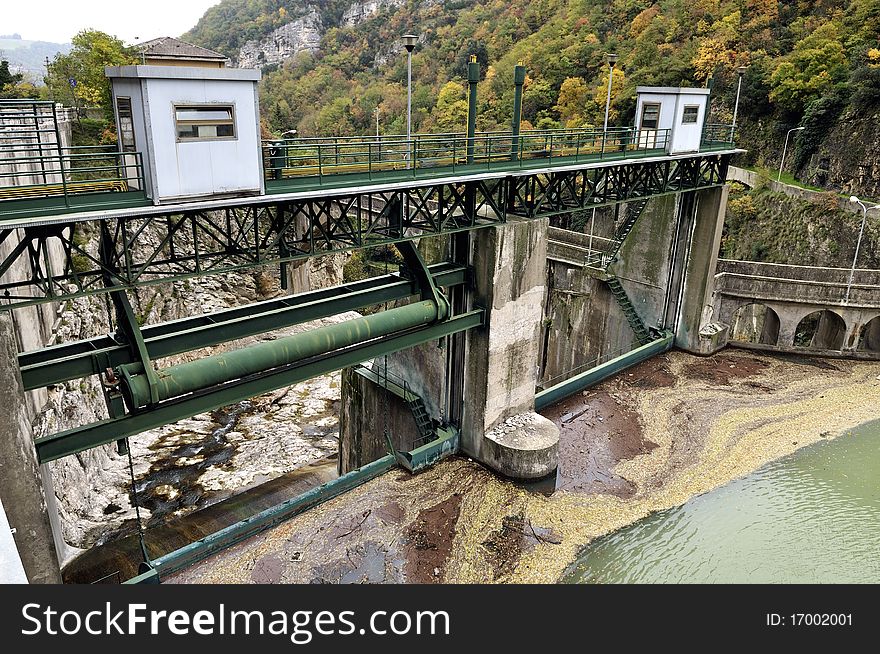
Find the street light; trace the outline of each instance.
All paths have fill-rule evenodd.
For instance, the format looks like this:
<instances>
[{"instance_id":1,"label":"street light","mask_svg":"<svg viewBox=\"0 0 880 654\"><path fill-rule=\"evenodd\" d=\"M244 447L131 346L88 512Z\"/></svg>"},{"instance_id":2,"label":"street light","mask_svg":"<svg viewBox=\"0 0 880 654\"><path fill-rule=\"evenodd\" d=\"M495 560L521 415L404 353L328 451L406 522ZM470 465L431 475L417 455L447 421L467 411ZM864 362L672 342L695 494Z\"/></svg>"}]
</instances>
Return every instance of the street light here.
<instances>
[{"instance_id":1,"label":"street light","mask_svg":"<svg viewBox=\"0 0 880 654\"><path fill-rule=\"evenodd\" d=\"M736 96L731 129L731 134L730 141L733 142L734 138L734 134L736 126L738 113L738 107L740 99L741 89L743 77L747 70L747 66L741 66L737 68L738 80Z\"/></svg>"},{"instance_id":2,"label":"street light","mask_svg":"<svg viewBox=\"0 0 880 654\"><path fill-rule=\"evenodd\" d=\"M787 144L790 136L792 132L801 131L805 129L804 127L798 127L791 129L787 132L785 142L784 148L777 178L777 182L781 182L781 176L786 155L787 151Z\"/></svg>"},{"instance_id":3,"label":"street light","mask_svg":"<svg viewBox=\"0 0 880 654\"><path fill-rule=\"evenodd\" d=\"M603 156L604 154L606 145L609 116L610 104L612 87L613 73L614 67L619 58L617 54L607 53L606 56L606 61L609 66L609 77L607 91L605 113L603 127L602 149L601 150Z\"/></svg>"},{"instance_id":4,"label":"street light","mask_svg":"<svg viewBox=\"0 0 880 654\"><path fill-rule=\"evenodd\" d=\"M877 209L880 205L874 205L868 208L857 196L853 195L849 199L851 203L861 205L863 215L854 257L847 286L844 304L848 304L858 256L866 222L867 212L870 210Z\"/></svg>"},{"instance_id":5,"label":"street light","mask_svg":"<svg viewBox=\"0 0 880 654\"><path fill-rule=\"evenodd\" d=\"M605 111L603 131L607 131L608 127L610 103L611 97L613 74L614 67L619 58L617 54L610 53L606 55L606 61L609 66L609 78L607 90L606 104Z\"/></svg>"},{"instance_id":6,"label":"street light","mask_svg":"<svg viewBox=\"0 0 880 654\"><path fill-rule=\"evenodd\" d=\"M418 42L418 35L407 34L402 37L403 44L407 52L407 132L406 136L407 144L407 168L411 167L411 162L409 158L409 154L411 135L412 109L412 53Z\"/></svg>"}]
</instances>

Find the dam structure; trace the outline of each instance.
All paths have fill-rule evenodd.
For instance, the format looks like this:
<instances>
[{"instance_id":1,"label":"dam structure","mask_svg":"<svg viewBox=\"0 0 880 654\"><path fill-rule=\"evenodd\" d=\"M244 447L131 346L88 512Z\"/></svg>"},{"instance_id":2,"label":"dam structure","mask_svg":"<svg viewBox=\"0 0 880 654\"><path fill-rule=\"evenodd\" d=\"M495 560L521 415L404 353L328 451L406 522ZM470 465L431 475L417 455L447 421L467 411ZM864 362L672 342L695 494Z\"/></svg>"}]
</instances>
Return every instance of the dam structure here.
<instances>
[{"instance_id":1,"label":"dam structure","mask_svg":"<svg viewBox=\"0 0 880 654\"><path fill-rule=\"evenodd\" d=\"M470 103L466 132L411 136L260 139L257 70L146 65L108 68L120 141L113 147L73 148L64 133L65 115L55 104L26 100L0 100L0 373L5 413L0 423L0 498L29 581L58 581L62 539L48 463L108 445L125 457L131 436L342 369L338 478L170 553L143 560L138 581L154 581L397 466L414 473L448 456L463 453L508 478L543 479L557 468L558 429L537 410L671 347L707 355L727 345L729 302L715 297L718 254L726 206L728 166L736 150L733 127L708 123L709 90L639 87L635 125L622 129L520 130L523 68L513 71L517 102L510 132L477 132L475 113L479 67L473 59L468 68ZM277 298L157 324L143 324L130 299L137 290L189 283L226 272L276 270L284 293ZM29 420L47 387L88 378L100 380L107 417L75 428L35 436ZM393 247L398 263L383 274L333 287L302 291L296 282L297 264L326 254ZM113 320L107 335L53 344L51 329L21 329L24 324L50 325L59 306L90 295L106 299ZM251 345L185 360L199 350L354 310L362 316Z\"/></svg>"}]
</instances>

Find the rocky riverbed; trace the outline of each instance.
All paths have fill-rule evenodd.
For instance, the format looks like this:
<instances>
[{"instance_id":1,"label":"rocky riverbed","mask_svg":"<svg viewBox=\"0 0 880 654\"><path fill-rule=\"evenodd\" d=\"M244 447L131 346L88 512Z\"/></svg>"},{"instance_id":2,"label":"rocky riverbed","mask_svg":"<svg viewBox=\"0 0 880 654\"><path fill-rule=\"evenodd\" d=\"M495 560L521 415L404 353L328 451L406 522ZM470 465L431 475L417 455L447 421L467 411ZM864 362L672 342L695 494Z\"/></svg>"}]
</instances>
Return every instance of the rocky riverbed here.
<instances>
[{"instance_id":1,"label":"rocky riverbed","mask_svg":"<svg viewBox=\"0 0 880 654\"><path fill-rule=\"evenodd\" d=\"M820 439L833 437L880 414L880 363L820 360L802 356L768 356L740 350L728 350L704 359L675 351L644 363L545 411L561 428L560 468L556 479L524 486L503 480L466 458L452 458L415 477L398 469L168 579L177 583L248 582L556 582L586 543L651 513L677 505Z\"/></svg>"}]
</instances>

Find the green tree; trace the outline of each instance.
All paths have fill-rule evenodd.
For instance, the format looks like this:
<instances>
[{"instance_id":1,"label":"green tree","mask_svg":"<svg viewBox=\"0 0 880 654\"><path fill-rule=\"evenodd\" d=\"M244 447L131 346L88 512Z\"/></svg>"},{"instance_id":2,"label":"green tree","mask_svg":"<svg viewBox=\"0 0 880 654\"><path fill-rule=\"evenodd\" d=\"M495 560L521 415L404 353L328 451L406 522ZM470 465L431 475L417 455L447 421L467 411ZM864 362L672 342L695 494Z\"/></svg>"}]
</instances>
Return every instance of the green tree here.
<instances>
[{"instance_id":1,"label":"green tree","mask_svg":"<svg viewBox=\"0 0 880 654\"><path fill-rule=\"evenodd\" d=\"M792 52L781 61L772 73L770 99L785 109L801 112L807 104L827 94L837 86L845 82L848 72L848 61L835 23L827 22L796 44Z\"/></svg>"},{"instance_id":2,"label":"green tree","mask_svg":"<svg viewBox=\"0 0 880 654\"><path fill-rule=\"evenodd\" d=\"M439 131L443 132L464 131L467 121L468 105L463 85L459 82L449 81L441 88L433 114L435 123Z\"/></svg>"},{"instance_id":3,"label":"green tree","mask_svg":"<svg viewBox=\"0 0 880 654\"><path fill-rule=\"evenodd\" d=\"M13 74L9 69L9 62L3 59L0 63L0 97L14 97L11 93L13 88L24 79L22 74Z\"/></svg>"},{"instance_id":4,"label":"green tree","mask_svg":"<svg viewBox=\"0 0 880 654\"><path fill-rule=\"evenodd\" d=\"M108 120L112 120L112 113L110 84L104 73L105 66L115 66L138 63L135 50L125 46L121 40L97 30L84 30L72 38L73 47L69 54L58 54L48 67L48 73L45 80L55 100L76 107L100 107L104 109Z\"/></svg>"},{"instance_id":5,"label":"green tree","mask_svg":"<svg viewBox=\"0 0 880 654\"><path fill-rule=\"evenodd\" d=\"M555 110L559 112L561 122L567 127L581 127L585 122L585 116L587 105L590 100L590 90L586 81L580 77L569 77L561 85Z\"/></svg>"}]
</instances>

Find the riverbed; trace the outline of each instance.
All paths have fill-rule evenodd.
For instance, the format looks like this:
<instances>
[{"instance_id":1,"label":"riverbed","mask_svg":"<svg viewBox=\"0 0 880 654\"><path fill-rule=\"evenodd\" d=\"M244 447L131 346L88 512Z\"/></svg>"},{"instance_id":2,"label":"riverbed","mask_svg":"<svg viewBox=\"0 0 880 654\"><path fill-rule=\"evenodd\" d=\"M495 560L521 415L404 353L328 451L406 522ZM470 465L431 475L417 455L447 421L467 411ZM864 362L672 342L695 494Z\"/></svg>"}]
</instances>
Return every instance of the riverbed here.
<instances>
[{"instance_id":1,"label":"riverbed","mask_svg":"<svg viewBox=\"0 0 880 654\"><path fill-rule=\"evenodd\" d=\"M550 484L521 486L501 479L474 462L458 456L414 477L398 469L172 577L175 582L557 582L590 542L656 512L673 508L817 441L831 440L880 414L880 363L765 355L731 349L704 359L675 351L648 361L546 411L561 428L560 472Z\"/></svg>"}]
</instances>

